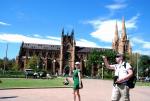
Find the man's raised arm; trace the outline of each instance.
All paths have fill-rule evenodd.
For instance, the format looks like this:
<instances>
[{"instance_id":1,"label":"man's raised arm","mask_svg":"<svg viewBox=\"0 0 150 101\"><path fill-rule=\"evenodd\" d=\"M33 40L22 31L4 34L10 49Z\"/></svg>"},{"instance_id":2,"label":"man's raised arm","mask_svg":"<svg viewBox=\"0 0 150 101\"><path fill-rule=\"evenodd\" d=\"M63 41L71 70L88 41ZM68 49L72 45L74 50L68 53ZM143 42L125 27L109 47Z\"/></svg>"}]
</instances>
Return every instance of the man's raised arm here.
<instances>
[{"instance_id":1,"label":"man's raised arm","mask_svg":"<svg viewBox=\"0 0 150 101\"><path fill-rule=\"evenodd\" d=\"M106 68L113 70L114 70L114 66L113 65L109 65L107 58L104 56L102 56L103 60L105 64Z\"/></svg>"}]
</instances>

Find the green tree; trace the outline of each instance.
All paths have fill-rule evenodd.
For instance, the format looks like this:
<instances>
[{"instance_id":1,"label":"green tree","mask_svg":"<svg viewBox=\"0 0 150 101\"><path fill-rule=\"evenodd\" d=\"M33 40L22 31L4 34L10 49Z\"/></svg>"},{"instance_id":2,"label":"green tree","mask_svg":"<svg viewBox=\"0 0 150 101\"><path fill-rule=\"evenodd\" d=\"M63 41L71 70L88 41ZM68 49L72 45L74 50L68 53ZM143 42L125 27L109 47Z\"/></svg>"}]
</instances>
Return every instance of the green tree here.
<instances>
[{"instance_id":1,"label":"green tree","mask_svg":"<svg viewBox=\"0 0 150 101\"><path fill-rule=\"evenodd\" d=\"M140 56L139 63L139 72L141 76L150 76L150 56L145 55L141 55L143 56Z\"/></svg>"},{"instance_id":2,"label":"green tree","mask_svg":"<svg viewBox=\"0 0 150 101\"><path fill-rule=\"evenodd\" d=\"M27 66L27 67L36 71L38 71L38 66L37 68L38 65L39 57L35 55L33 55L29 60Z\"/></svg>"},{"instance_id":3,"label":"green tree","mask_svg":"<svg viewBox=\"0 0 150 101\"><path fill-rule=\"evenodd\" d=\"M6 59L5 64L5 70L8 70L6 71L10 70L14 70L14 66L16 65L15 59ZM1 70L4 69L4 60L2 59L0 59L0 68Z\"/></svg>"},{"instance_id":4,"label":"green tree","mask_svg":"<svg viewBox=\"0 0 150 101\"><path fill-rule=\"evenodd\" d=\"M15 64L15 59L9 59L11 60L7 60L6 66L7 64L6 68L7 66L7 70L13 70L13 68L16 63Z\"/></svg>"},{"instance_id":5,"label":"green tree","mask_svg":"<svg viewBox=\"0 0 150 101\"><path fill-rule=\"evenodd\" d=\"M90 73L93 78L94 75L94 71L96 67L97 69L97 65L100 64L100 60L101 62L100 57L100 52L99 52L95 50L93 52L89 54L89 56L87 66L87 70L88 76Z\"/></svg>"},{"instance_id":6,"label":"green tree","mask_svg":"<svg viewBox=\"0 0 150 101\"><path fill-rule=\"evenodd\" d=\"M94 74L92 74L95 68L99 68L98 69L102 68L102 65L103 61L102 56L105 55L108 59L110 63L111 64L115 63L115 58L116 52L111 50L100 51L100 52L95 50L89 54L87 65L87 72L88 76L90 73L92 77ZM112 74L110 70L104 68L105 73L104 71L105 76L109 77L113 76L110 74ZM102 71L97 70L100 72L101 72ZM98 73L100 74L102 73Z\"/></svg>"},{"instance_id":7,"label":"green tree","mask_svg":"<svg viewBox=\"0 0 150 101\"><path fill-rule=\"evenodd\" d=\"M4 64L3 59L0 59L0 70L2 70L4 66Z\"/></svg>"}]
</instances>

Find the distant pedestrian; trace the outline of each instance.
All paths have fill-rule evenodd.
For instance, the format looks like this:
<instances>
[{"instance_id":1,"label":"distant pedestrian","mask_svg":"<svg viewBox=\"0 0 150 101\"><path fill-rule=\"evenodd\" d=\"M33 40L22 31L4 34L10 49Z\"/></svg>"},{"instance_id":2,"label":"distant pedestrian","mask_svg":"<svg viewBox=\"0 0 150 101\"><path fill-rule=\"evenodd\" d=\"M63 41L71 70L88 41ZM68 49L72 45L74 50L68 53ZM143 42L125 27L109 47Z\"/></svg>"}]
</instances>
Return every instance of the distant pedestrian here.
<instances>
[{"instance_id":1,"label":"distant pedestrian","mask_svg":"<svg viewBox=\"0 0 150 101\"><path fill-rule=\"evenodd\" d=\"M65 79L63 83L65 84L63 85L68 85L69 83L68 76L69 78L69 68L70 68L67 64L64 68L64 75Z\"/></svg>"}]
</instances>

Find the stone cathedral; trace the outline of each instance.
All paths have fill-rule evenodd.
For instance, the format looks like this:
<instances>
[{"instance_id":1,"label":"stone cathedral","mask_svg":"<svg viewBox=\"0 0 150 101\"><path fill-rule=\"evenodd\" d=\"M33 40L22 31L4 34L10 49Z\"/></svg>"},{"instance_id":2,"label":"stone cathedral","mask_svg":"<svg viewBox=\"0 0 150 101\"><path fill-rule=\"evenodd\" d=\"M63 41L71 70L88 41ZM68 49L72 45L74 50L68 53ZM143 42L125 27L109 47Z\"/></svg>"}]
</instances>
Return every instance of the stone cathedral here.
<instances>
[{"instance_id":1,"label":"stone cathedral","mask_svg":"<svg viewBox=\"0 0 150 101\"><path fill-rule=\"evenodd\" d=\"M81 66L81 70L83 73L86 67L86 63L89 53L91 53L93 50L100 51L98 52L102 51L109 50L105 48L96 48L84 47L76 46L76 42L74 37L74 33L73 29L71 33L64 34L64 28L61 33L61 45L52 45L51 42L48 46L48 44L43 44L25 43L23 42L20 48L19 54L16 60L19 66L19 70L23 70L29 67L26 67L26 66L31 57L34 55L38 56L40 58L37 62L37 68L39 68L48 72L52 74L54 74L57 72L60 76L63 72L63 70L66 65L69 65L70 69L70 74L74 67L74 63L77 61L79 61ZM108 49L110 50L114 50L120 53L127 53L131 54L131 48L130 43L127 37L125 24L125 20L123 18L122 23L122 31L121 38L119 38L118 31L117 23L116 22L115 31L115 36L112 43L112 49Z\"/></svg>"}]
</instances>

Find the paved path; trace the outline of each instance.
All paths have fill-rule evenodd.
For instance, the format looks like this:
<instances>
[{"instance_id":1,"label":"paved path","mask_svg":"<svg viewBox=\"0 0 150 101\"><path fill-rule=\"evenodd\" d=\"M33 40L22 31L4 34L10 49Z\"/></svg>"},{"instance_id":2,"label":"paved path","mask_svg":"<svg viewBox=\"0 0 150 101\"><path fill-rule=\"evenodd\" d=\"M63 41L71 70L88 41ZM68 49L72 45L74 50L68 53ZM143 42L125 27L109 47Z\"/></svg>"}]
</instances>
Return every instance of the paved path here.
<instances>
[{"instance_id":1,"label":"paved path","mask_svg":"<svg viewBox=\"0 0 150 101\"><path fill-rule=\"evenodd\" d=\"M73 96L72 92L73 92L72 88L51 88L47 89L18 89L4 90L0 90L0 101L73 101ZM84 79L83 81L84 87L81 91L80 89L81 97L82 101L110 101L111 92L112 88L112 81L104 80L98 80L88 79L90 80ZM131 91L131 101L150 101L150 87L137 87L132 90Z\"/></svg>"}]
</instances>

